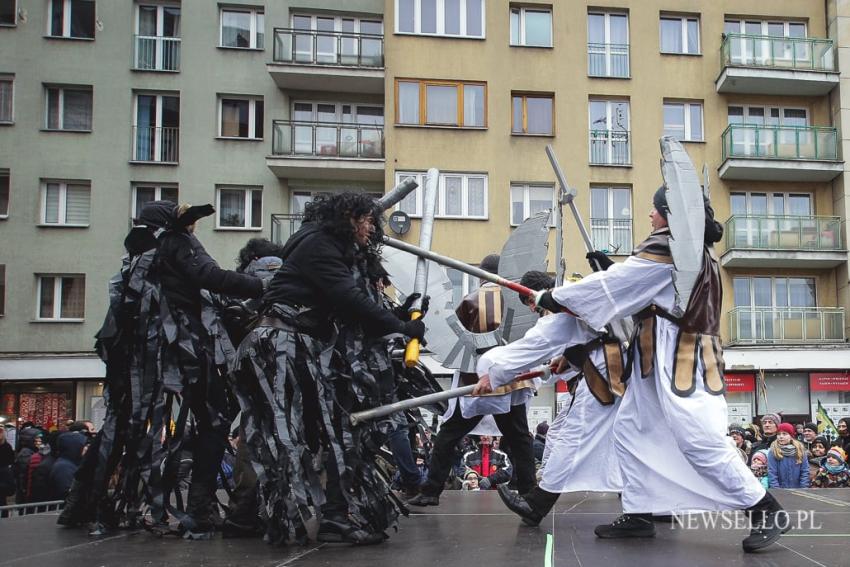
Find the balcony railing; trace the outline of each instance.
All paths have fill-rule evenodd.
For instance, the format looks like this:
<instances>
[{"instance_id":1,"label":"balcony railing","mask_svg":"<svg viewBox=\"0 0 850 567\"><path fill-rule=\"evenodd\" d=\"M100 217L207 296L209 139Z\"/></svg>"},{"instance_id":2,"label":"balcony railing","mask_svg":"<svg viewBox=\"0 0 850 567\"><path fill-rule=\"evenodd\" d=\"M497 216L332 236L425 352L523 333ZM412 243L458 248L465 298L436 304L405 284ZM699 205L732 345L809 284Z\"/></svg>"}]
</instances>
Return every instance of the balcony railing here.
<instances>
[{"instance_id":1,"label":"balcony railing","mask_svg":"<svg viewBox=\"0 0 850 567\"><path fill-rule=\"evenodd\" d=\"M337 158L364 158L379 159L384 157L384 147L383 126L285 120L275 120L273 124L273 155L307 156Z\"/></svg>"},{"instance_id":2,"label":"balcony railing","mask_svg":"<svg viewBox=\"0 0 850 567\"><path fill-rule=\"evenodd\" d=\"M844 326L844 309L836 307L736 307L729 314L730 336L729 344L798 344L841 343L845 341Z\"/></svg>"},{"instance_id":3,"label":"balcony railing","mask_svg":"<svg viewBox=\"0 0 850 567\"><path fill-rule=\"evenodd\" d=\"M277 244L282 244L286 242L290 236L300 228L304 215L302 214L271 214L271 241Z\"/></svg>"},{"instance_id":4,"label":"balcony railing","mask_svg":"<svg viewBox=\"0 0 850 567\"><path fill-rule=\"evenodd\" d=\"M287 28L274 28L274 46L273 61L279 63L314 65L329 65L353 67L380 68L384 67L383 42L383 35L373 34L316 31Z\"/></svg>"},{"instance_id":5,"label":"balcony railing","mask_svg":"<svg viewBox=\"0 0 850 567\"><path fill-rule=\"evenodd\" d=\"M830 251L843 250L840 227L841 221L840 217L814 216L772 216L736 215L727 219L725 233L726 249L770 250L795 250Z\"/></svg>"},{"instance_id":6,"label":"balcony railing","mask_svg":"<svg viewBox=\"0 0 850 567\"><path fill-rule=\"evenodd\" d=\"M181 38L173 37L141 36L135 35L133 68L139 70L168 71L179 71L180 67L181 43Z\"/></svg>"},{"instance_id":7,"label":"balcony railing","mask_svg":"<svg viewBox=\"0 0 850 567\"><path fill-rule=\"evenodd\" d=\"M630 142L630 132L622 130L590 130L590 165L631 165Z\"/></svg>"},{"instance_id":8,"label":"balcony railing","mask_svg":"<svg viewBox=\"0 0 850 567\"><path fill-rule=\"evenodd\" d=\"M591 236L595 249L602 251L608 254L630 254L632 250L632 219L598 218L590 218L591 230Z\"/></svg>"},{"instance_id":9,"label":"balcony railing","mask_svg":"<svg viewBox=\"0 0 850 567\"><path fill-rule=\"evenodd\" d=\"M630 76L629 55L629 44L588 43L588 76L595 77L628 78Z\"/></svg>"},{"instance_id":10,"label":"balcony railing","mask_svg":"<svg viewBox=\"0 0 850 567\"><path fill-rule=\"evenodd\" d=\"M828 39L798 38L736 34L726 34L721 45L721 66L755 67L796 70L810 70L826 72L836 72L836 61L834 43Z\"/></svg>"},{"instance_id":11,"label":"balcony railing","mask_svg":"<svg viewBox=\"0 0 850 567\"><path fill-rule=\"evenodd\" d=\"M747 124L733 124L728 126L722 135L722 160L730 158L746 158L792 160L838 160L837 129L829 127L799 126L766 126Z\"/></svg>"},{"instance_id":12,"label":"balcony railing","mask_svg":"<svg viewBox=\"0 0 850 567\"><path fill-rule=\"evenodd\" d=\"M177 163L179 159L179 127L153 127L133 126L133 145L132 160L139 162L150 162Z\"/></svg>"}]
</instances>

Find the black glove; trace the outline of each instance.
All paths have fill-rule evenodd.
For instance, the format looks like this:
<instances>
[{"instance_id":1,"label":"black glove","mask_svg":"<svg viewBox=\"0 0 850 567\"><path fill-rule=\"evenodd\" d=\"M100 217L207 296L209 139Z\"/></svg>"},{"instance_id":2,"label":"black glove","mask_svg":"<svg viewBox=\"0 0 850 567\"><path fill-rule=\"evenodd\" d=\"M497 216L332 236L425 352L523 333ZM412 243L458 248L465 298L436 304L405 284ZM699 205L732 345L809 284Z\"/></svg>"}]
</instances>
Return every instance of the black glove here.
<instances>
[{"instance_id":1,"label":"black glove","mask_svg":"<svg viewBox=\"0 0 850 567\"><path fill-rule=\"evenodd\" d=\"M420 293L413 293L407 297L401 306L397 307L394 311L397 317L402 320L405 321L409 320L410 316L410 309L413 304L421 295ZM421 308L422 317L427 313L429 307L430 297L426 295L422 301Z\"/></svg>"},{"instance_id":2,"label":"black glove","mask_svg":"<svg viewBox=\"0 0 850 567\"><path fill-rule=\"evenodd\" d=\"M563 307L553 299L551 290L548 290L541 294L537 303L537 307L547 310L553 313L558 313L563 311Z\"/></svg>"},{"instance_id":3,"label":"black glove","mask_svg":"<svg viewBox=\"0 0 850 567\"><path fill-rule=\"evenodd\" d=\"M593 271L605 271L612 265L615 263L603 252L596 250L586 253L586 257L589 261L590 266Z\"/></svg>"},{"instance_id":4,"label":"black glove","mask_svg":"<svg viewBox=\"0 0 850 567\"><path fill-rule=\"evenodd\" d=\"M177 221L178 226L186 227L192 225L200 219L211 215L215 213L214 205L208 204L189 207L183 215L181 215Z\"/></svg>"},{"instance_id":5,"label":"black glove","mask_svg":"<svg viewBox=\"0 0 850 567\"><path fill-rule=\"evenodd\" d=\"M403 334L411 338L419 339L421 342L424 338L426 329L424 322L420 319L405 322L403 328Z\"/></svg>"}]
</instances>

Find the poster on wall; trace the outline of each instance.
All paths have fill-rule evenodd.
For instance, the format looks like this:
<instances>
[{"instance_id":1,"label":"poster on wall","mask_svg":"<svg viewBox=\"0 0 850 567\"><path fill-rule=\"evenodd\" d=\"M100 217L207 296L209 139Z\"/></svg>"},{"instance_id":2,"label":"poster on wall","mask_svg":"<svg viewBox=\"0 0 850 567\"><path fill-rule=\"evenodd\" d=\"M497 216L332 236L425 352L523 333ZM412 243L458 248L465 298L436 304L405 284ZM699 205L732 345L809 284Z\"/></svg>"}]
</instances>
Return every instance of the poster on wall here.
<instances>
[{"instance_id":1,"label":"poster on wall","mask_svg":"<svg viewBox=\"0 0 850 567\"><path fill-rule=\"evenodd\" d=\"M20 422L31 422L38 426L53 430L57 428L68 420L68 408L71 398L65 393L20 393L18 407Z\"/></svg>"},{"instance_id":2,"label":"poster on wall","mask_svg":"<svg viewBox=\"0 0 850 567\"><path fill-rule=\"evenodd\" d=\"M727 422L730 426L734 424L743 425L752 423L752 407L750 403L727 403Z\"/></svg>"},{"instance_id":3,"label":"poster on wall","mask_svg":"<svg viewBox=\"0 0 850 567\"><path fill-rule=\"evenodd\" d=\"M528 409L528 424L530 431L534 434L539 423L546 422L551 424L552 420L552 408L547 406L530 406Z\"/></svg>"},{"instance_id":4,"label":"poster on wall","mask_svg":"<svg viewBox=\"0 0 850 567\"><path fill-rule=\"evenodd\" d=\"M105 401L103 396L92 396L90 400L90 420L94 425L96 430L100 430L105 419L106 413L106 408Z\"/></svg>"}]
</instances>

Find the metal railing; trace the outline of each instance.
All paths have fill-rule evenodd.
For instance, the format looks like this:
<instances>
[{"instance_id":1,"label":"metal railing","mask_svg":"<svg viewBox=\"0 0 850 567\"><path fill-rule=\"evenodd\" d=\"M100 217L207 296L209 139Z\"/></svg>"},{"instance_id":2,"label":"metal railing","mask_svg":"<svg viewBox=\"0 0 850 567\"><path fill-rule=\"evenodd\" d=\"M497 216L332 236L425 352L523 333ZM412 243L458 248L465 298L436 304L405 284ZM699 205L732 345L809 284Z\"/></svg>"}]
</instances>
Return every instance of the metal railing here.
<instances>
[{"instance_id":1,"label":"metal railing","mask_svg":"<svg viewBox=\"0 0 850 567\"><path fill-rule=\"evenodd\" d=\"M358 33L332 32L286 28L275 28L273 62L312 65L328 65L373 68L380 68L384 67L383 35Z\"/></svg>"},{"instance_id":2,"label":"metal railing","mask_svg":"<svg viewBox=\"0 0 850 567\"><path fill-rule=\"evenodd\" d=\"M384 145L383 126L289 120L274 120L273 125L273 144L272 153L277 156L281 155L377 159L384 158Z\"/></svg>"},{"instance_id":3,"label":"metal railing","mask_svg":"<svg viewBox=\"0 0 850 567\"><path fill-rule=\"evenodd\" d=\"M133 126L132 160L140 162L152 162L175 163L179 162L179 127L151 127Z\"/></svg>"},{"instance_id":4,"label":"metal railing","mask_svg":"<svg viewBox=\"0 0 850 567\"><path fill-rule=\"evenodd\" d=\"M729 314L730 335L729 344L750 344L761 343L770 344L841 343L845 342L844 323L845 314L843 308L832 307L736 307Z\"/></svg>"},{"instance_id":5,"label":"metal railing","mask_svg":"<svg viewBox=\"0 0 850 567\"><path fill-rule=\"evenodd\" d=\"M588 43L588 75L592 77L605 77L628 78L630 75L629 52L629 44L595 43Z\"/></svg>"},{"instance_id":6,"label":"metal railing","mask_svg":"<svg viewBox=\"0 0 850 567\"><path fill-rule=\"evenodd\" d=\"M721 66L756 67L779 69L806 70L833 72L837 70L834 42L828 39L780 37L731 33L724 36L721 45Z\"/></svg>"},{"instance_id":7,"label":"metal railing","mask_svg":"<svg viewBox=\"0 0 850 567\"><path fill-rule=\"evenodd\" d=\"M726 249L773 250L801 250L828 251L843 250L841 231L841 218L831 216L781 216L735 215L726 220L725 239Z\"/></svg>"},{"instance_id":8,"label":"metal railing","mask_svg":"<svg viewBox=\"0 0 850 567\"><path fill-rule=\"evenodd\" d=\"M777 159L788 160L838 160L837 128L829 127L801 126L765 126L749 124L730 124L722 134L722 159L735 158Z\"/></svg>"},{"instance_id":9,"label":"metal railing","mask_svg":"<svg viewBox=\"0 0 850 567\"><path fill-rule=\"evenodd\" d=\"M61 510L64 506L65 500L50 501L0 506L0 518L11 518L17 516L21 516L42 513L53 512Z\"/></svg>"},{"instance_id":10,"label":"metal railing","mask_svg":"<svg viewBox=\"0 0 850 567\"><path fill-rule=\"evenodd\" d=\"M590 164L595 165L631 165L630 142L630 132L622 130L590 130Z\"/></svg>"},{"instance_id":11,"label":"metal railing","mask_svg":"<svg viewBox=\"0 0 850 567\"><path fill-rule=\"evenodd\" d=\"M176 71L180 70L181 38L175 37L145 36L135 35L134 48L133 68L137 70Z\"/></svg>"},{"instance_id":12,"label":"metal railing","mask_svg":"<svg viewBox=\"0 0 850 567\"><path fill-rule=\"evenodd\" d=\"M284 244L292 234L300 228L304 215L302 214L271 214L271 241L277 244Z\"/></svg>"},{"instance_id":13,"label":"metal railing","mask_svg":"<svg viewBox=\"0 0 850 567\"><path fill-rule=\"evenodd\" d=\"M591 234L591 238L595 249L610 254L630 254L632 250L632 219L596 218L590 218Z\"/></svg>"}]
</instances>

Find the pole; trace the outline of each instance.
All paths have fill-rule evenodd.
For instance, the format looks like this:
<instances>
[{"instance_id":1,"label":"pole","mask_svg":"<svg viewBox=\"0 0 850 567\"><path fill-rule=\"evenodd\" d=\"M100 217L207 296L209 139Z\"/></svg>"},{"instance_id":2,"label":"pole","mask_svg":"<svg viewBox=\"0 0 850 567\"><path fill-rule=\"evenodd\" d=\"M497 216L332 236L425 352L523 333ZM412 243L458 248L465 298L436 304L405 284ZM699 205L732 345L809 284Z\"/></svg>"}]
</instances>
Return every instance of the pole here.
<instances>
[{"instance_id":1,"label":"pole","mask_svg":"<svg viewBox=\"0 0 850 567\"><path fill-rule=\"evenodd\" d=\"M547 155L553 168L560 187L565 196L561 201L569 205L574 217L587 250L587 252L592 252L594 247L586 228L574 202L576 192L570 188L566 180L564 173L559 164L553 150L552 146L548 144L545 149Z\"/></svg>"},{"instance_id":2,"label":"pole","mask_svg":"<svg viewBox=\"0 0 850 567\"><path fill-rule=\"evenodd\" d=\"M387 193L377 200L378 205L380 206L382 210L388 210L406 197L410 193L416 189L419 186L413 177L407 177Z\"/></svg>"}]
</instances>

